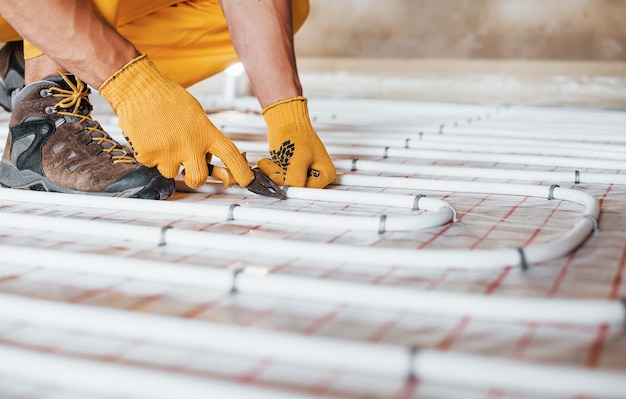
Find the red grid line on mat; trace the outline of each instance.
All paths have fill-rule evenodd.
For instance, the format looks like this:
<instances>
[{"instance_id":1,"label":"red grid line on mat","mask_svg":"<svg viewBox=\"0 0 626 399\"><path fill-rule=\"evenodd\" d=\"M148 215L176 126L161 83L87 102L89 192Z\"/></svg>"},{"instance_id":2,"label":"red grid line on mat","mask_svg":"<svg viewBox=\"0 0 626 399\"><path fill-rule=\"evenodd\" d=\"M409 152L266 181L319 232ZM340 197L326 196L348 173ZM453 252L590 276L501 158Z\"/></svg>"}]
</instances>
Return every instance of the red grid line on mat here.
<instances>
[{"instance_id":1,"label":"red grid line on mat","mask_svg":"<svg viewBox=\"0 0 626 399\"><path fill-rule=\"evenodd\" d=\"M310 394L319 396L326 395L330 394L334 384L338 381L343 374L342 370L332 370L326 378L324 378L311 387L308 391Z\"/></svg>"},{"instance_id":2,"label":"red grid line on mat","mask_svg":"<svg viewBox=\"0 0 626 399\"><path fill-rule=\"evenodd\" d=\"M72 303L80 303L95 297L101 294L111 291L117 287L117 284L115 284L110 286L87 290L73 297L66 299L67 302Z\"/></svg>"},{"instance_id":3,"label":"red grid line on mat","mask_svg":"<svg viewBox=\"0 0 626 399\"><path fill-rule=\"evenodd\" d=\"M432 290L435 289L444 282L448 275L454 271L454 269L450 269L448 268L443 271L438 278L432 281L427 287L428 290Z\"/></svg>"},{"instance_id":4,"label":"red grid line on mat","mask_svg":"<svg viewBox=\"0 0 626 399\"><path fill-rule=\"evenodd\" d=\"M254 383L260 376L264 372L273 364L273 360L269 359L260 359L258 363L251 369L237 377L235 381L246 384Z\"/></svg>"},{"instance_id":5,"label":"red grid line on mat","mask_svg":"<svg viewBox=\"0 0 626 399\"><path fill-rule=\"evenodd\" d=\"M447 350L452 347L452 346L459 337L466 329L469 324L471 319L467 317L463 317L459 322L459 323L450 330L435 346L438 350Z\"/></svg>"},{"instance_id":6,"label":"red grid line on mat","mask_svg":"<svg viewBox=\"0 0 626 399\"><path fill-rule=\"evenodd\" d=\"M520 360L524 358L524 355L529 346L531 346L533 340L538 326L538 324L532 322L528 324L526 332L522 336L518 341L513 351L512 356L515 360L516 359Z\"/></svg>"},{"instance_id":7,"label":"red grid line on mat","mask_svg":"<svg viewBox=\"0 0 626 399\"><path fill-rule=\"evenodd\" d=\"M603 323L598 327L597 331L596 336L590 348L588 357L586 362L587 368L596 368L599 366L603 350L604 350L606 341L610 328L609 324Z\"/></svg>"},{"instance_id":8,"label":"red grid line on mat","mask_svg":"<svg viewBox=\"0 0 626 399\"><path fill-rule=\"evenodd\" d=\"M497 388L492 388L487 391L487 398L490 399L500 399L506 397L506 393L504 390Z\"/></svg>"},{"instance_id":9,"label":"red grid line on mat","mask_svg":"<svg viewBox=\"0 0 626 399\"><path fill-rule=\"evenodd\" d=\"M418 379L412 379L404 384L399 391L392 396L393 399L407 399L412 398L415 394L417 390L419 383Z\"/></svg>"},{"instance_id":10,"label":"red grid line on mat","mask_svg":"<svg viewBox=\"0 0 626 399\"><path fill-rule=\"evenodd\" d=\"M472 212L477 208L481 206L484 202L486 202L490 195L486 195L486 196L482 198L475 204L465 211L464 214L468 214ZM462 219L464 215L460 215L458 219Z\"/></svg>"},{"instance_id":11,"label":"red grid line on mat","mask_svg":"<svg viewBox=\"0 0 626 399\"><path fill-rule=\"evenodd\" d=\"M305 335L312 335L319 330L325 325L337 317L340 313L346 309L347 305L345 304L340 304L331 311L311 321L311 323L303 328L302 333Z\"/></svg>"},{"instance_id":12,"label":"red grid line on mat","mask_svg":"<svg viewBox=\"0 0 626 399\"><path fill-rule=\"evenodd\" d=\"M601 197L598 201L601 208L609 194L612 190L614 185L612 183L610 184L609 184L604 193L603 193Z\"/></svg>"},{"instance_id":13,"label":"red grid line on mat","mask_svg":"<svg viewBox=\"0 0 626 399\"><path fill-rule=\"evenodd\" d=\"M519 203L511 207L507 213L499 220L499 222L491 226L469 249L474 249L481 243L498 227L498 223L502 223L506 221L510 216L514 214L523 203L527 201L529 197L523 197L519 202ZM472 208L472 210L479 205L479 204ZM483 201L487 199L486 197ZM470 210L468 213L472 211Z\"/></svg>"},{"instance_id":14,"label":"red grid line on mat","mask_svg":"<svg viewBox=\"0 0 626 399\"><path fill-rule=\"evenodd\" d=\"M555 207L551 210L542 223L539 227L535 229L535 230L528 239L521 247L525 247L531 244L537 236L541 233L542 229L546 226L549 221L556 213L562 202L558 202Z\"/></svg>"},{"instance_id":15,"label":"red grid line on mat","mask_svg":"<svg viewBox=\"0 0 626 399\"><path fill-rule=\"evenodd\" d=\"M0 283L16 280L22 277L22 274L13 274L1 277L0 278Z\"/></svg>"},{"instance_id":16,"label":"red grid line on mat","mask_svg":"<svg viewBox=\"0 0 626 399\"><path fill-rule=\"evenodd\" d=\"M485 295L490 295L497 290L509 274L513 267L507 266L499 273L495 280L490 283L487 287L484 292Z\"/></svg>"},{"instance_id":17,"label":"red grid line on mat","mask_svg":"<svg viewBox=\"0 0 626 399\"><path fill-rule=\"evenodd\" d=\"M382 324L377 328L367 337L367 341L373 343L381 341L388 333L396 328L403 317L404 317L405 313L404 311L400 311L397 317L389 321Z\"/></svg>"},{"instance_id":18,"label":"red grid line on mat","mask_svg":"<svg viewBox=\"0 0 626 399\"><path fill-rule=\"evenodd\" d=\"M374 278L371 283L372 285L376 285L380 284L386 279L392 275L397 269L396 265L391 267L384 273Z\"/></svg>"},{"instance_id":19,"label":"red grid line on mat","mask_svg":"<svg viewBox=\"0 0 626 399\"><path fill-rule=\"evenodd\" d=\"M610 299L616 299L618 295L620 289L621 283L622 285L624 271L626 267L626 246L624 246L617 270L611 286L611 290L609 296Z\"/></svg>"},{"instance_id":20,"label":"red grid line on mat","mask_svg":"<svg viewBox=\"0 0 626 399\"><path fill-rule=\"evenodd\" d=\"M567 261L561 268L559 272L550 289L546 295L548 297L553 297L557 293L560 288L563 281L572 264L576 258L576 254L573 253L567 257Z\"/></svg>"},{"instance_id":21,"label":"red grid line on mat","mask_svg":"<svg viewBox=\"0 0 626 399\"><path fill-rule=\"evenodd\" d=\"M440 231L435 234L428 240L424 242L418 246L418 249L423 249L445 234L453 225L454 224L450 223L442 228Z\"/></svg>"},{"instance_id":22,"label":"red grid line on mat","mask_svg":"<svg viewBox=\"0 0 626 399\"><path fill-rule=\"evenodd\" d=\"M186 318L192 319L197 317L203 313L216 307L223 301L230 298L231 294L225 294L223 297L211 302L200 303L191 309L181 314L181 317Z\"/></svg>"},{"instance_id":23,"label":"red grid line on mat","mask_svg":"<svg viewBox=\"0 0 626 399\"><path fill-rule=\"evenodd\" d=\"M138 310L152 303L157 301L165 296L164 294L157 294L155 295L147 295L140 298L134 303L126 307L127 310L134 310L132 311Z\"/></svg>"}]
</instances>

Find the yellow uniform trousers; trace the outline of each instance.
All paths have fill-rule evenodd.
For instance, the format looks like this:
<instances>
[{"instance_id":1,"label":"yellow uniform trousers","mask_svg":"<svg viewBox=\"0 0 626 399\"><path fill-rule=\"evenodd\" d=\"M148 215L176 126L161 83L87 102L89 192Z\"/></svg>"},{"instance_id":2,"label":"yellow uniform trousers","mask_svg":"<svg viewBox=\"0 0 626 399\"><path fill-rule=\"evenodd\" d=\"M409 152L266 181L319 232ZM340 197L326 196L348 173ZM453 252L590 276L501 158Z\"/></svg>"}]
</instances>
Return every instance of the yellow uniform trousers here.
<instances>
[{"instance_id":1,"label":"yellow uniform trousers","mask_svg":"<svg viewBox=\"0 0 626 399\"><path fill-rule=\"evenodd\" d=\"M103 16L142 53L148 54L151 60L171 79L185 87L192 85L222 71L237 60L237 56L232 45L226 21L218 0L196 0L190 1L170 0L92 0ZM309 0L292 0L294 32L301 27L308 15L309 9ZM0 43L22 39L5 20L0 17ZM25 41L25 59L33 58L43 53Z\"/></svg>"}]
</instances>

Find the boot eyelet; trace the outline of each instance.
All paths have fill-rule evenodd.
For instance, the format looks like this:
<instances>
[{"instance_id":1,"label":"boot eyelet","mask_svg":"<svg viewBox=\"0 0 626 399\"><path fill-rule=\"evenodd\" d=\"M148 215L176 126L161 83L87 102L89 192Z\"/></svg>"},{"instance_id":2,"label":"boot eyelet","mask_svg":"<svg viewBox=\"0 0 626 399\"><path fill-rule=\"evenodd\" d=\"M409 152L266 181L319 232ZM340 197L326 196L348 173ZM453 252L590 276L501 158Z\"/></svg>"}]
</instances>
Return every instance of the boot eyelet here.
<instances>
[{"instance_id":1,"label":"boot eyelet","mask_svg":"<svg viewBox=\"0 0 626 399\"><path fill-rule=\"evenodd\" d=\"M47 115L48 113L48 115L56 113L56 109L55 108L51 106L47 106L44 110Z\"/></svg>"},{"instance_id":2,"label":"boot eyelet","mask_svg":"<svg viewBox=\"0 0 626 399\"><path fill-rule=\"evenodd\" d=\"M44 89L40 90L40 96L44 98L50 96L51 94L49 90L47 89Z\"/></svg>"}]
</instances>

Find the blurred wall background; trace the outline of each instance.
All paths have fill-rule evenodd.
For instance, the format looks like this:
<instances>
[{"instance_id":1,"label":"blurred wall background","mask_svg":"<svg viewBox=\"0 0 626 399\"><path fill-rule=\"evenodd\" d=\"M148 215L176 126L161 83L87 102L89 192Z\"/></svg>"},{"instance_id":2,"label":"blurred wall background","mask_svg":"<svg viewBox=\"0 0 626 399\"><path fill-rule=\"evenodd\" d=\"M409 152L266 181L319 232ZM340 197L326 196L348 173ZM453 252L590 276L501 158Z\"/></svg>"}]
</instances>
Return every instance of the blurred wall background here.
<instances>
[{"instance_id":1,"label":"blurred wall background","mask_svg":"<svg viewBox=\"0 0 626 399\"><path fill-rule=\"evenodd\" d=\"M298 64L307 96L366 97L436 101L571 106L626 109L626 0L312 0L309 18L295 38Z\"/></svg>"},{"instance_id":2,"label":"blurred wall background","mask_svg":"<svg viewBox=\"0 0 626 399\"><path fill-rule=\"evenodd\" d=\"M300 56L329 57L369 57L493 59L580 60L626 61L626 1L622 0L370 0L310 0L311 10L308 20L296 37L297 49Z\"/></svg>"}]
</instances>

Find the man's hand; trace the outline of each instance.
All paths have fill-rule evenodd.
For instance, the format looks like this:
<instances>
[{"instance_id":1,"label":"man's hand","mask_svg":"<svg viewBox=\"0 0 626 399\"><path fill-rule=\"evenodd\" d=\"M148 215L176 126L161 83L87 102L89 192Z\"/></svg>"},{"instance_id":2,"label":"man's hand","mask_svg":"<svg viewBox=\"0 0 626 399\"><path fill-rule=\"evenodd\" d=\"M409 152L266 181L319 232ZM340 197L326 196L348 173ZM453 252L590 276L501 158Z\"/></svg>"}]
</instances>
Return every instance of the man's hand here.
<instances>
[{"instance_id":1,"label":"man's hand","mask_svg":"<svg viewBox=\"0 0 626 399\"><path fill-rule=\"evenodd\" d=\"M262 111L268 127L268 137L271 159L265 158L258 161L257 166L277 184L298 187L323 188L334 181L336 174L335 168L324 146L312 126L309 118L306 98L299 96L270 104Z\"/></svg>"},{"instance_id":2,"label":"man's hand","mask_svg":"<svg viewBox=\"0 0 626 399\"><path fill-rule=\"evenodd\" d=\"M189 187L195 188L205 183L208 176L207 154L213 154L220 158L229 169L240 186L245 187L254 179L254 175L244 156L239 152L234 143L213 125L196 99L182 87L164 76L144 54L131 61L106 80L99 89L100 94L110 102L119 119L119 125L134 151L137 160L148 167L156 167L165 178L173 178L178 174L181 163L185 167L184 180Z\"/></svg>"}]
</instances>

